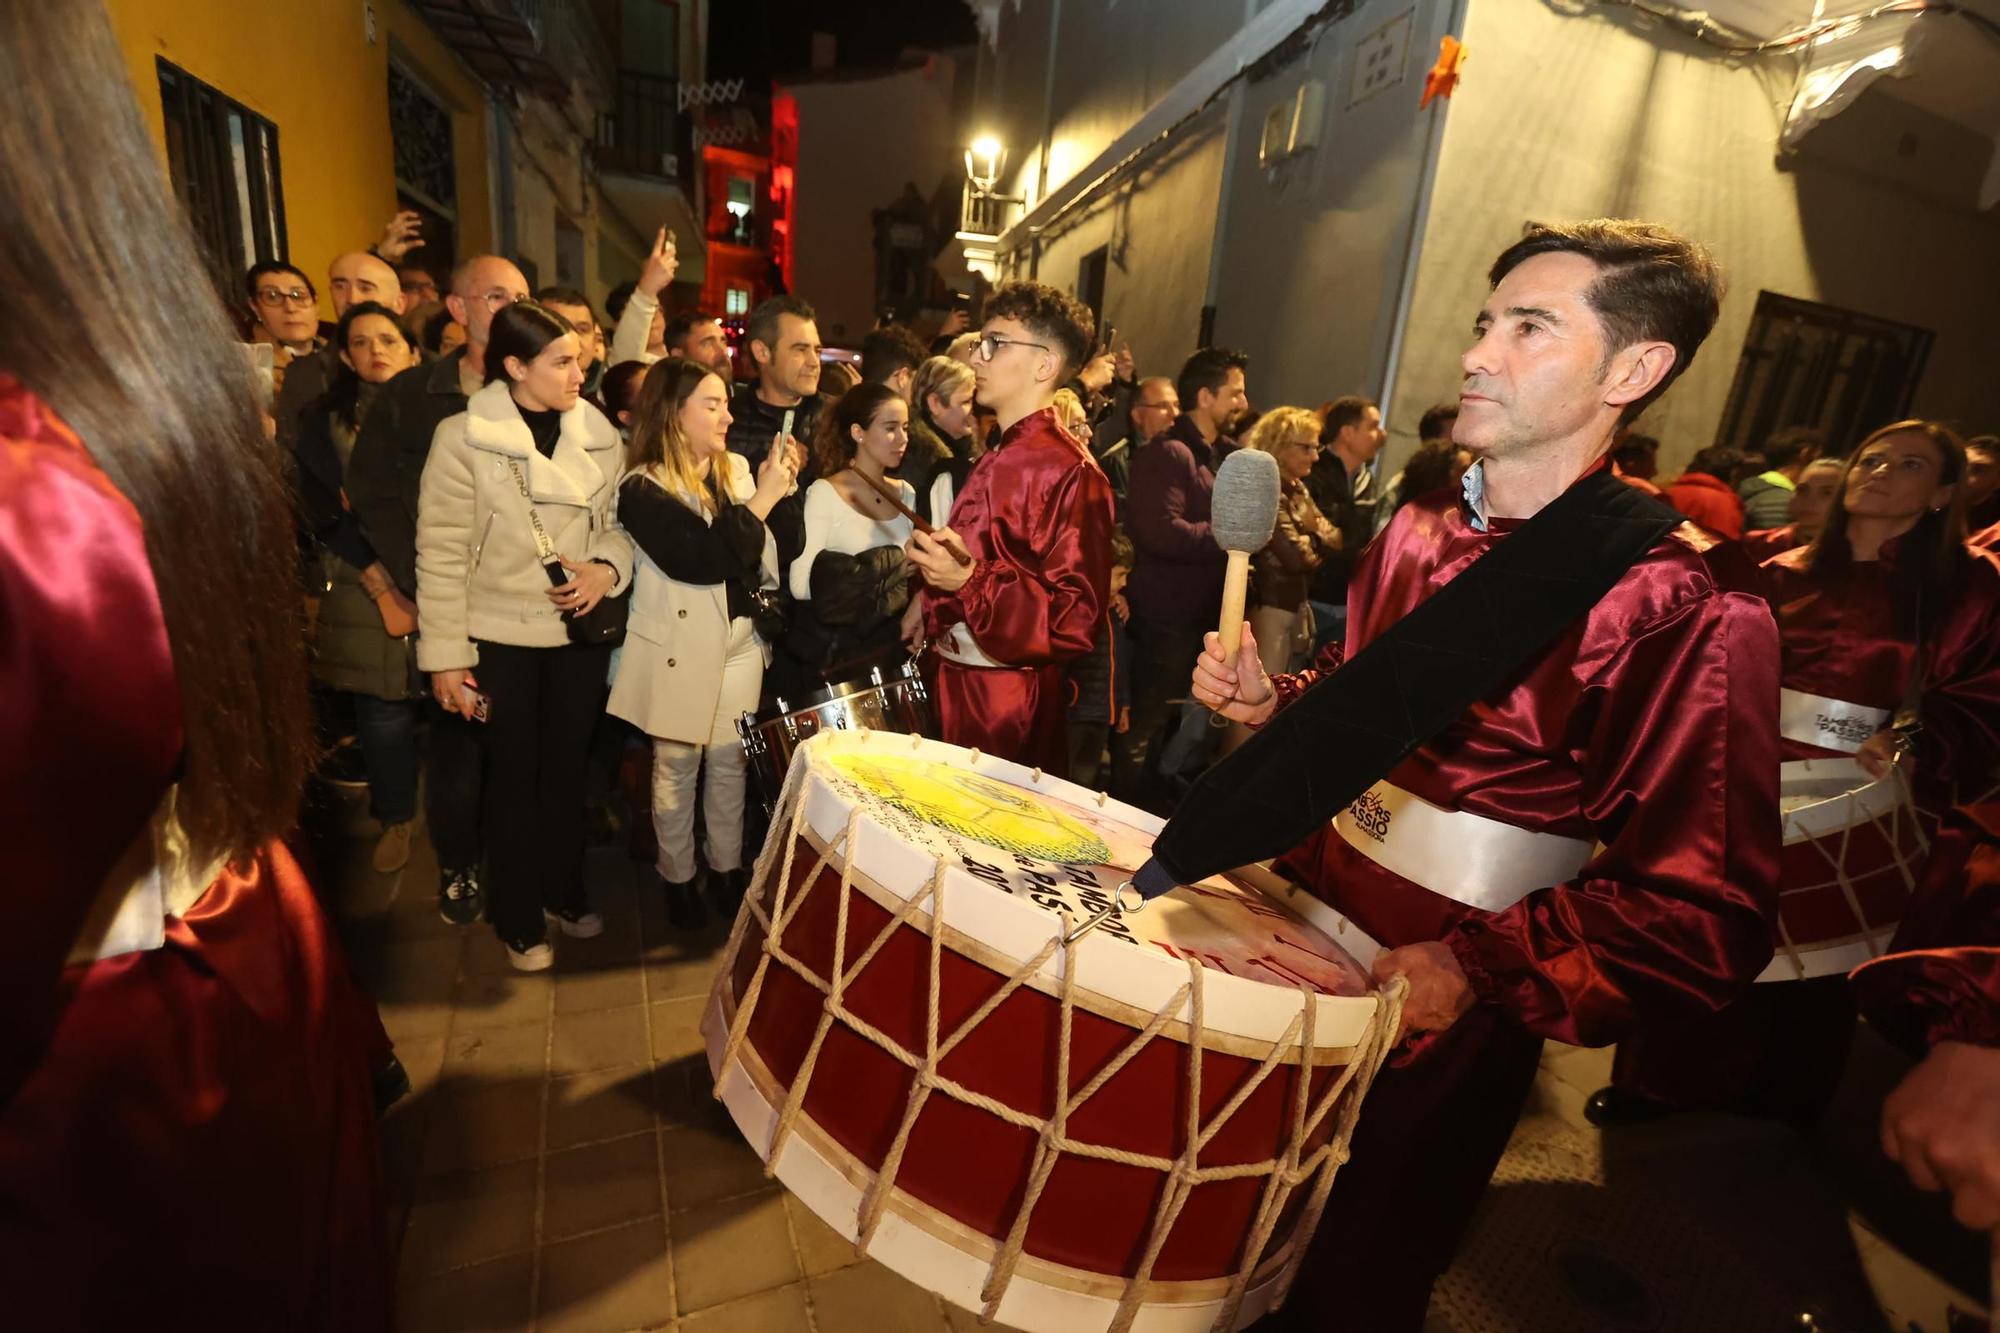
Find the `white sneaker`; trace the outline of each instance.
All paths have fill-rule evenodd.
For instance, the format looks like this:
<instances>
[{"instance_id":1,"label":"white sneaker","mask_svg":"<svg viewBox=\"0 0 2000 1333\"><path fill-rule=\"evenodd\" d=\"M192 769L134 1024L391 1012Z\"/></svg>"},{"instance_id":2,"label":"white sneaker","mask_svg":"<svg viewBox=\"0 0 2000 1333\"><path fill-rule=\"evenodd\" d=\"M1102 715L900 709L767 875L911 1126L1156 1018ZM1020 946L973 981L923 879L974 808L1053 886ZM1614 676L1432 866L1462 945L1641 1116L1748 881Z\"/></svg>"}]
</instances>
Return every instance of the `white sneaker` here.
<instances>
[{"instance_id":1,"label":"white sneaker","mask_svg":"<svg viewBox=\"0 0 2000 1333\"><path fill-rule=\"evenodd\" d=\"M601 915L593 911L586 910L573 916L545 910L544 916L547 923L558 928L568 937L582 939L593 938L601 935L604 925Z\"/></svg>"},{"instance_id":2,"label":"white sneaker","mask_svg":"<svg viewBox=\"0 0 2000 1333\"><path fill-rule=\"evenodd\" d=\"M537 972L550 969L553 962L553 948L548 942L544 941L519 951L510 946L506 946L510 963L516 970L524 972Z\"/></svg>"}]
</instances>

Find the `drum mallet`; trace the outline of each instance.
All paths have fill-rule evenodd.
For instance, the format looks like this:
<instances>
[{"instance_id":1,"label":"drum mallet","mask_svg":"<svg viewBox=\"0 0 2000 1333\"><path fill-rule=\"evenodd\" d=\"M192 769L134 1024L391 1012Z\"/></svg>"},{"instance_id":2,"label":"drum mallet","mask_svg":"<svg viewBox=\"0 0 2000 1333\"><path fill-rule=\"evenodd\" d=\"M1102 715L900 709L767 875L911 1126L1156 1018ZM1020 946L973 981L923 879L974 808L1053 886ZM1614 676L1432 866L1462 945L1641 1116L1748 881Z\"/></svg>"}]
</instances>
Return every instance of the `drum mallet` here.
<instances>
[{"instance_id":1,"label":"drum mallet","mask_svg":"<svg viewBox=\"0 0 2000 1333\"><path fill-rule=\"evenodd\" d=\"M1215 476L1211 506L1211 529L1216 543L1228 554L1218 634L1225 658L1233 662L1240 647L1251 555L1270 542L1274 530L1281 488L1280 472L1275 456L1258 450L1238 449L1224 459Z\"/></svg>"},{"instance_id":2,"label":"drum mallet","mask_svg":"<svg viewBox=\"0 0 2000 1333\"><path fill-rule=\"evenodd\" d=\"M925 517L903 502L899 493L894 486L855 467L854 474L894 507L900 514L911 522L914 529L930 537L934 537L937 530ZM972 562L971 556L954 541L940 542L960 566L969 566Z\"/></svg>"}]
</instances>

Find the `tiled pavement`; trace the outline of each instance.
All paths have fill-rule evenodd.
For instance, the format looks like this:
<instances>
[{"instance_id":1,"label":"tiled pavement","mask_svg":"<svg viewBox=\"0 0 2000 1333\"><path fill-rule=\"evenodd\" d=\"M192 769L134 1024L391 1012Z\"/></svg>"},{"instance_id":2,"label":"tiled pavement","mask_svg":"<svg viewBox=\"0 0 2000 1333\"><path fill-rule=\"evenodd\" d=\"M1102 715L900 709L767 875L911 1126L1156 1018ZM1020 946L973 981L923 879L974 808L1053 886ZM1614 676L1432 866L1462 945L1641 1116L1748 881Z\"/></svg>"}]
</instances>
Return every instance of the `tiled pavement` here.
<instances>
[{"instance_id":1,"label":"tiled pavement","mask_svg":"<svg viewBox=\"0 0 2000 1333\"><path fill-rule=\"evenodd\" d=\"M769 1179L711 1094L698 1023L726 922L692 935L673 931L620 848L593 850L588 875L607 930L595 941L558 940L555 970L533 977L513 972L488 928L452 928L435 914L435 866L421 837L400 891L365 871L366 844L353 844L329 866L356 972L379 1006L415 1087L383 1123L391 1230L400 1255L399 1304L404 1333L519 1330L570 1333L671 1329L684 1333L925 1333L976 1328L976 1321L855 1252ZM1604 1227L1603 1212L1651 1219L1693 1188L1718 1202L1682 1244L1754 1258L1738 1275L1764 1299L1842 1313L1827 1329L1878 1329L1862 1267L1901 1328L1942 1329L1943 1286L1858 1224L1850 1228L1818 1150L1777 1131L1711 1117L1638 1131L1642 1138L1611 1142L1583 1128L1581 1102L1608 1070L1608 1053L1552 1047L1508 1159L1584 1184L1593 1205L1548 1217L1537 1180L1491 1190L1460 1261L1442 1285L1428 1333L1548 1333L1639 1327L1706 1333L1735 1326L1747 1293L1725 1287L1674 1290L1655 1323L1615 1325L1543 1284L1529 1292L1505 1270L1524 1263L1515 1237L1525 1226ZM1868 1158L1866 1117L1880 1091L1849 1093L1849 1157ZM1802 1227L1816 1232L1812 1245L1788 1235Z\"/></svg>"}]
</instances>

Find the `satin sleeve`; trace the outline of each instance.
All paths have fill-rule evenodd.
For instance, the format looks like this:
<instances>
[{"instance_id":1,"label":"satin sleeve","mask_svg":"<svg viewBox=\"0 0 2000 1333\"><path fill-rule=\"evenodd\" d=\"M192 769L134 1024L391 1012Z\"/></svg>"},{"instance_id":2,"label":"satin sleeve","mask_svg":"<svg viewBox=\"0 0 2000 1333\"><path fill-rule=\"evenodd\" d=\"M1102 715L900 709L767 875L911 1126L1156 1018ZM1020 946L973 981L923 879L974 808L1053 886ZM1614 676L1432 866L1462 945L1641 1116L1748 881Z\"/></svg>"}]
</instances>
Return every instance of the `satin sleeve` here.
<instances>
[{"instance_id":1,"label":"satin sleeve","mask_svg":"<svg viewBox=\"0 0 2000 1333\"><path fill-rule=\"evenodd\" d=\"M1049 495L1034 497L1035 515L995 513L997 539L955 596L967 627L982 650L1000 662L1018 666L1057 665L1091 651L1109 580L1113 510L1108 482L1096 465L1085 463L1062 472Z\"/></svg>"},{"instance_id":2,"label":"satin sleeve","mask_svg":"<svg viewBox=\"0 0 2000 1333\"><path fill-rule=\"evenodd\" d=\"M1916 1054L1946 1039L2000 1047L2000 800L1988 800L1950 810L1939 827L1919 885L1886 956L1869 961L1850 974L1855 1001L1862 1014L1895 1043Z\"/></svg>"},{"instance_id":3,"label":"satin sleeve","mask_svg":"<svg viewBox=\"0 0 2000 1333\"><path fill-rule=\"evenodd\" d=\"M1583 1046L1615 1042L1643 1014L1648 1020L1713 1011L1735 997L1770 959L1779 850L1777 705L1780 658L1776 625L1761 597L1728 591L1677 608L1634 633L1628 647L1587 685L1571 717L1572 748L1583 780L1579 808L1603 845L1576 880L1534 893L1500 913L1468 912L1445 936L1480 1000L1501 1007L1535 1034Z\"/></svg>"},{"instance_id":4,"label":"satin sleeve","mask_svg":"<svg viewBox=\"0 0 2000 1333\"><path fill-rule=\"evenodd\" d=\"M179 693L170 649L138 515L89 460L79 443L22 393L0 382L0 839L6 848L8 921L0 949L0 1105L37 1058L58 1014L58 977L78 931L105 877L148 821L175 776L183 741Z\"/></svg>"},{"instance_id":5,"label":"satin sleeve","mask_svg":"<svg viewBox=\"0 0 2000 1333\"><path fill-rule=\"evenodd\" d=\"M1940 787L1939 803L1978 797L1991 787L2000 763L2000 563L1991 554L1975 551L1954 594L1951 617L1937 641L1919 702L1920 728L1913 741L1920 784Z\"/></svg>"}]
</instances>

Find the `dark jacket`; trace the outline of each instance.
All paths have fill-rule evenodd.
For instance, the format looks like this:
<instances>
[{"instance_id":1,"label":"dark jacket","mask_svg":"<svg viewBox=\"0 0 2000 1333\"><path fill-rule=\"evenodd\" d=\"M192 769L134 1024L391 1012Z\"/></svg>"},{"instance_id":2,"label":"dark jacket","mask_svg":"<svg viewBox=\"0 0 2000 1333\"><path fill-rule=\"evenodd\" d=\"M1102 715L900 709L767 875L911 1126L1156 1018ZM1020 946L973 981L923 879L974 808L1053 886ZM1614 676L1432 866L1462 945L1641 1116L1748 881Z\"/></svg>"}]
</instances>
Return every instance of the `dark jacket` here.
<instances>
[{"instance_id":1,"label":"dark jacket","mask_svg":"<svg viewBox=\"0 0 2000 1333\"><path fill-rule=\"evenodd\" d=\"M1380 499L1374 472L1365 466L1350 475L1344 462L1330 446L1324 449L1305 482L1310 498L1324 516L1341 534L1341 550L1327 553L1313 578L1311 595L1314 600L1345 606L1348 575L1369 543L1374 529L1374 510Z\"/></svg>"},{"instance_id":2,"label":"dark jacket","mask_svg":"<svg viewBox=\"0 0 2000 1333\"><path fill-rule=\"evenodd\" d=\"M278 444L295 449L297 433L306 414L331 387L342 367L337 348L329 344L310 354L296 358L286 369L283 384L276 396L271 412L276 424Z\"/></svg>"},{"instance_id":3,"label":"dark jacket","mask_svg":"<svg viewBox=\"0 0 2000 1333\"><path fill-rule=\"evenodd\" d=\"M910 421L908 448L902 461L889 475L910 485L916 493L916 508L937 527L948 524L950 504L946 504L942 513L932 507L933 490L940 477L950 475L953 498L963 488L974 462L971 437L955 438L944 436L926 412L920 408Z\"/></svg>"},{"instance_id":4,"label":"dark jacket","mask_svg":"<svg viewBox=\"0 0 2000 1333\"><path fill-rule=\"evenodd\" d=\"M791 564L805 545L803 495L816 477L810 442L826 400L817 395L803 399L793 413L791 435L807 448L807 458L798 475L795 489L775 506L765 523L777 544L781 587ZM754 382L737 386L730 403L732 421L727 433L727 448L748 460L753 478L776 436L783 428L786 409L775 407L758 398Z\"/></svg>"},{"instance_id":5,"label":"dark jacket","mask_svg":"<svg viewBox=\"0 0 2000 1333\"><path fill-rule=\"evenodd\" d=\"M749 461L753 476L769 449L773 439L783 428L786 409L767 404L758 396L754 382L737 386L730 402L731 424L727 433L727 447ZM812 437L825 401L817 395L804 399L793 412L792 435L810 451ZM810 484L812 466L810 455L799 479L801 490Z\"/></svg>"},{"instance_id":6,"label":"dark jacket","mask_svg":"<svg viewBox=\"0 0 2000 1333\"><path fill-rule=\"evenodd\" d=\"M1132 648L1128 627L1114 610L1107 610L1092 651L1072 664L1067 673L1073 695L1067 714L1069 722L1115 725L1118 711L1131 705Z\"/></svg>"},{"instance_id":7,"label":"dark jacket","mask_svg":"<svg viewBox=\"0 0 2000 1333\"><path fill-rule=\"evenodd\" d=\"M1214 540L1210 522L1214 475L1214 449L1185 412L1165 431L1139 451L1131 466L1127 530L1138 557L1128 585L1128 598L1135 617L1148 622L1185 627L1213 623L1219 612L1226 557Z\"/></svg>"},{"instance_id":8,"label":"dark jacket","mask_svg":"<svg viewBox=\"0 0 2000 1333\"><path fill-rule=\"evenodd\" d=\"M415 556L418 497L424 468L437 427L447 418L465 412L467 399L459 384L459 368L465 351L461 348L447 357L403 371L380 389L361 427L346 475L348 500L366 538L400 588L408 595L416 594Z\"/></svg>"},{"instance_id":9,"label":"dark jacket","mask_svg":"<svg viewBox=\"0 0 2000 1333\"><path fill-rule=\"evenodd\" d=\"M324 392L320 400L303 410L296 425L294 447L301 522L308 544L309 570L322 589L310 644L313 679L330 688L391 700L413 697L414 645L408 637L392 638L386 631L379 608L362 587L361 575L378 557L343 499L343 469L335 433L343 431Z\"/></svg>"}]
</instances>

